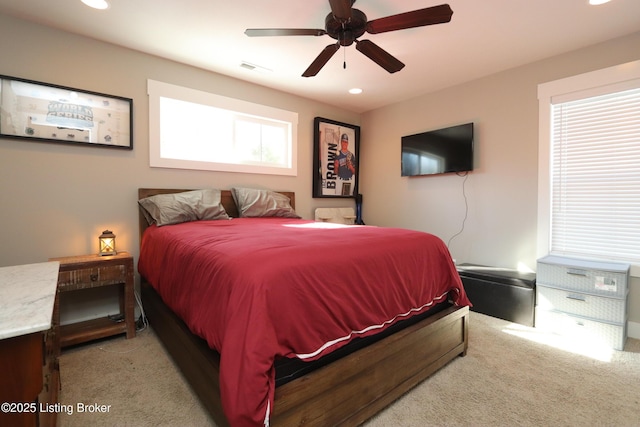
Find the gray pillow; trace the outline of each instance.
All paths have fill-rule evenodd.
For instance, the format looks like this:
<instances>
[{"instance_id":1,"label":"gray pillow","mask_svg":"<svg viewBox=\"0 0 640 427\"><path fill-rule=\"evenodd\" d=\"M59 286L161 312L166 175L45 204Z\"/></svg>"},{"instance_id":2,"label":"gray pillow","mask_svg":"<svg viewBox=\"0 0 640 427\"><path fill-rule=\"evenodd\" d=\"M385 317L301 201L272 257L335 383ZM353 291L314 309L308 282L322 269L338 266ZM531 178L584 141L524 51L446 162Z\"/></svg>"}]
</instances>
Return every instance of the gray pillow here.
<instances>
[{"instance_id":1,"label":"gray pillow","mask_svg":"<svg viewBox=\"0 0 640 427\"><path fill-rule=\"evenodd\" d=\"M221 203L221 194L220 190L214 189L204 189L179 193L165 194L161 194L145 198L138 201L149 224L155 223L159 226L167 225L199 220L209 220L230 219Z\"/></svg>"},{"instance_id":2,"label":"gray pillow","mask_svg":"<svg viewBox=\"0 0 640 427\"><path fill-rule=\"evenodd\" d=\"M273 191L247 188L232 188L231 191L237 207L240 217L277 217L300 218L290 204L290 199L284 195Z\"/></svg>"}]
</instances>

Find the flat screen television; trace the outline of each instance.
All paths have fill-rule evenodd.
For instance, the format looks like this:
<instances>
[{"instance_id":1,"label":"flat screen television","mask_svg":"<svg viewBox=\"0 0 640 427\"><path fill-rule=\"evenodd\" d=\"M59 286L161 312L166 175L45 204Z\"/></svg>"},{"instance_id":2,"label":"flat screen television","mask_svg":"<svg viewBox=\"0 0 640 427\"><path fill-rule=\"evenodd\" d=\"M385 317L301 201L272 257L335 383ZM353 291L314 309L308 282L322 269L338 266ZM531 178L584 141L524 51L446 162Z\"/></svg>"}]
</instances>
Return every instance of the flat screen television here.
<instances>
[{"instance_id":1,"label":"flat screen television","mask_svg":"<svg viewBox=\"0 0 640 427\"><path fill-rule=\"evenodd\" d=\"M418 176L473 171L474 133L474 123L469 123L401 137L401 176Z\"/></svg>"}]
</instances>

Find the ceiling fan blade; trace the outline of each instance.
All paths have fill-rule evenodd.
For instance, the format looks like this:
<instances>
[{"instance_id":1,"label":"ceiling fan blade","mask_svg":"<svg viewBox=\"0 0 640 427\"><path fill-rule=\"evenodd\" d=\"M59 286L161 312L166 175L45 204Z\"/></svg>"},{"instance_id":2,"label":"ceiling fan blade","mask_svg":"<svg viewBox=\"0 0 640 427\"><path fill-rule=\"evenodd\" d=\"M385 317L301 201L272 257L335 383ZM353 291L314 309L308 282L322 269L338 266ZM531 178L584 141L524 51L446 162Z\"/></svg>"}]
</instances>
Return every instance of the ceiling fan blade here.
<instances>
[{"instance_id":1,"label":"ceiling fan blade","mask_svg":"<svg viewBox=\"0 0 640 427\"><path fill-rule=\"evenodd\" d=\"M375 62L391 74L401 70L406 65L381 48L379 46L368 40L362 40L360 41L356 40L356 49Z\"/></svg>"},{"instance_id":2,"label":"ceiling fan blade","mask_svg":"<svg viewBox=\"0 0 640 427\"><path fill-rule=\"evenodd\" d=\"M270 29L266 28L264 29L249 29L245 30L245 34L250 37L278 36L321 36L326 34L326 31L323 29L288 29L280 28L282 29L274 28Z\"/></svg>"},{"instance_id":3,"label":"ceiling fan blade","mask_svg":"<svg viewBox=\"0 0 640 427\"><path fill-rule=\"evenodd\" d=\"M329 0L331 11L334 17L339 21L348 21L352 16L352 6L355 0Z\"/></svg>"},{"instance_id":4,"label":"ceiling fan blade","mask_svg":"<svg viewBox=\"0 0 640 427\"><path fill-rule=\"evenodd\" d=\"M330 45L326 46L323 50L302 75L304 77L308 77L315 76L339 49L340 47L340 43Z\"/></svg>"},{"instance_id":5,"label":"ceiling fan blade","mask_svg":"<svg viewBox=\"0 0 640 427\"><path fill-rule=\"evenodd\" d=\"M373 20L368 22L366 28L367 32L373 34L405 29L443 23L450 22L453 12L451 8L448 4L443 4L436 6L427 8L399 14Z\"/></svg>"}]
</instances>

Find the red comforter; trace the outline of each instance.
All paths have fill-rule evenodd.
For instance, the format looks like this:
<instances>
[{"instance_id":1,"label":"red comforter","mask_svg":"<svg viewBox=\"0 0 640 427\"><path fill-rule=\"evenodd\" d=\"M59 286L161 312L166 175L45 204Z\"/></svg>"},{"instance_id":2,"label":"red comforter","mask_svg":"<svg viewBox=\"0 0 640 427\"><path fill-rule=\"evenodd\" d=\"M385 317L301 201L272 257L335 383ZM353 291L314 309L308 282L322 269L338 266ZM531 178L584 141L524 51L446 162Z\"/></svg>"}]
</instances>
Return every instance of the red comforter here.
<instances>
[{"instance_id":1,"label":"red comforter","mask_svg":"<svg viewBox=\"0 0 640 427\"><path fill-rule=\"evenodd\" d=\"M470 305L447 248L440 239L430 234L408 230L365 226L346 226L280 218L242 218L229 220L201 221L161 227L152 226L144 233L138 267L140 274L149 281L169 307L198 335L221 354L220 387L225 414L232 426L253 426L267 424L273 404L275 383L274 359L279 356L314 360L346 344L353 338L377 333L399 320L422 312L450 296L457 305Z\"/></svg>"}]
</instances>

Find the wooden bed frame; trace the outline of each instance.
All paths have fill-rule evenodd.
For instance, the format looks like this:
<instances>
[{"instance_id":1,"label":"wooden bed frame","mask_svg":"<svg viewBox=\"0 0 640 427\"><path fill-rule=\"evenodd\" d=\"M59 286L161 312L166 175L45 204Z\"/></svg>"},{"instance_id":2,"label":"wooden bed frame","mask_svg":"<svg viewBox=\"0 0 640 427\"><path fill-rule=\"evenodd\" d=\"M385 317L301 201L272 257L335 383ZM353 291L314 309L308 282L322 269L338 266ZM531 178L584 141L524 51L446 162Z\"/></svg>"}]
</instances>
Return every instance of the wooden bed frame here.
<instances>
[{"instance_id":1,"label":"wooden bed frame","mask_svg":"<svg viewBox=\"0 0 640 427\"><path fill-rule=\"evenodd\" d=\"M469 308L452 306L398 332L294 380L275 388L275 403L270 420L272 426L352 426L361 424L459 355L465 357L468 345ZM149 283L142 277L141 285L143 305L147 317L154 331L194 391L219 427L229 426L220 403L219 381L219 353L209 348L204 340L192 334L184 323L165 304ZM138 195L139 199L153 195L190 191L183 189L153 189L141 188ZM230 216L237 216L237 210L230 191L222 191L222 203ZM140 230L141 236L147 226L146 218L140 213ZM291 204L295 208L295 194L284 192L291 200Z\"/></svg>"}]
</instances>

